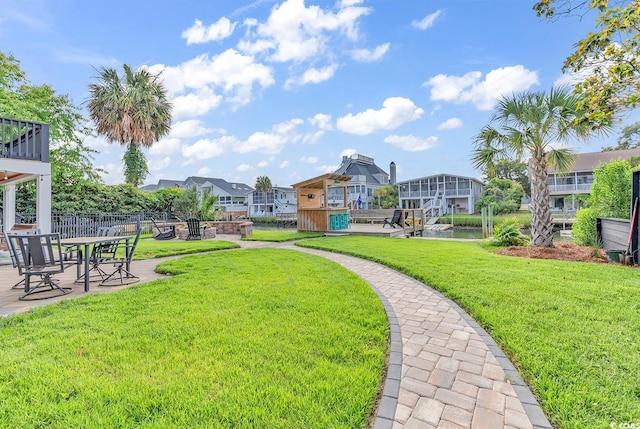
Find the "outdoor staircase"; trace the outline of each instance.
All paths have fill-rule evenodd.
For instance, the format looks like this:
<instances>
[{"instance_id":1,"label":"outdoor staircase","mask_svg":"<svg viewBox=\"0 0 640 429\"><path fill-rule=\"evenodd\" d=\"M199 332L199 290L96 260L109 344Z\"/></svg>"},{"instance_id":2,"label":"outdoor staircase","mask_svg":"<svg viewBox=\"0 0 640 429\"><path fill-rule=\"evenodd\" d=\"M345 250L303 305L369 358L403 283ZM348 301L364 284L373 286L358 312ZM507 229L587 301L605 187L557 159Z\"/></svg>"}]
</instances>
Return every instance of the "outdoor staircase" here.
<instances>
[{"instance_id":1,"label":"outdoor staircase","mask_svg":"<svg viewBox=\"0 0 640 429\"><path fill-rule=\"evenodd\" d=\"M439 217L443 215L443 209L442 205L443 199L441 193L437 193L435 197L428 200L422 207L424 211L425 216L429 215L432 216Z\"/></svg>"}]
</instances>

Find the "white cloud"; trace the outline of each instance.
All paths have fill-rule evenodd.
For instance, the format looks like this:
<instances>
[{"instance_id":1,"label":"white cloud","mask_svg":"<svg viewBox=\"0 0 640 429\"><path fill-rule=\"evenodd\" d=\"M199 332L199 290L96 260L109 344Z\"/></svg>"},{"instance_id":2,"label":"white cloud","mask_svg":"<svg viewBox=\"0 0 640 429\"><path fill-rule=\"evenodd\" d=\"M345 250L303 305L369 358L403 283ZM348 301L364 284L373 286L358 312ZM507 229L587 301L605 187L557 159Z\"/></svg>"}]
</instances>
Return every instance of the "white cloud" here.
<instances>
[{"instance_id":1,"label":"white cloud","mask_svg":"<svg viewBox=\"0 0 640 429\"><path fill-rule=\"evenodd\" d=\"M453 117L448 119L436 127L437 130L443 130L454 129L459 128L463 126L463 124L462 120L456 117Z\"/></svg>"},{"instance_id":2,"label":"white cloud","mask_svg":"<svg viewBox=\"0 0 640 429\"><path fill-rule=\"evenodd\" d=\"M278 167L282 169L288 167L290 165L289 161L284 161L280 163Z\"/></svg>"},{"instance_id":3,"label":"white cloud","mask_svg":"<svg viewBox=\"0 0 640 429\"><path fill-rule=\"evenodd\" d=\"M342 117L337 119L337 128L342 131L347 133L361 135L367 135L382 129L394 129L406 123L414 121L420 118L424 111L418 107L409 99L401 97L390 97L383 102L383 106L381 110L368 109L355 115L350 113Z\"/></svg>"},{"instance_id":4,"label":"white cloud","mask_svg":"<svg viewBox=\"0 0 640 429\"><path fill-rule=\"evenodd\" d=\"M434 23L437 18L442 14L442 10L437 10L437 11L427 16L421 20L415 20L412 22L412 26L420 30L425 30L431 27Z\"/></svg>"},{"instance_id":5,"label":"white cloud","mask_svg":"<svg viewBox=\"0 0 640 429\"><path fill-rule=\"evenodd\" d=\"M323 130L329 131L333 129L333 126L331 122L332 118L331 115L319 113L308 119L309 123Z\"/></svg>"},{"instance_id":6,"label":"white cloud","mask_svg":"<svg viewBox=\"0 0 640 429\"><path fill-rule=\"evenodd\" d=\"M250 170L251 168L252 167L248 164L242 164L238 166L237 165L236 170L239 172L245 172Z\"/></svg>"},{"instance_id":7,"label":"white cloud","mask_svg":"<svg viewBox=\"0 0 640 429\"><path fill-rule=\"evenodd\" d=\"M338 3L338 7L340 8L344 8L352 6L363 3L365 1L363 0L340 0Z\"/></svg>"},{"instance_id":8,"label":"white cloud","mask_svg":"<svg viewBox=\"0 0 640 429\"><path fill-rule=\"evenodd\" d=\"M339 165L323 165L315 168L314 170L318 171L322 173L332 173L336 171L339 167Z\"/></svg>"},{"instance_id":9,"label":"white cloud","mask_svg":"<svg viewBox=\"0 0 640 429\"><path fill-rule=\"evenodd\" d=\"M123 163L110 163L101 165L94 166L98 169L106 171L106 173L101 173L101 177L105 184L110 185L114 185L119 184L124 182Z\"/></svg>"},{"instance_id":10,"label":"white cloud","mask_svg":"<svg viewBox=\"0 0 640 429\"><path fill-rule=\"evenodd\" d=\"M83 143L92 149L96 149L101 150L104 148L109 148L112 144L108 142L102 135L91 135L87 136L78 136L83 138ZM91 127L94 125L88 125Z\"/></svg>"},{"instance_id":11,"label":"white cloud","mask_svg":"<svg viewBox=\"0 0 640 429\"><path fill-rule=\"evenodd\" d=\"M209 159L221 155L225 152L227 147L232 147L238 143L237 137L232 136L225 136L215 139L201 139L192 145L182 147L182 154L185 158L204 159Z\"/></svg>"},{"instance_id":12,"label":"white cloud","mask_svg":"<svg viewBox=\"0 0 640 429\"><path fill-rule=\"evenodd\" d=\"M292 88L294 86L301 86L306 84L311 83L317 84L330 79L334 75L336 70L338 66L335 64L333 64L320 69L310 68L305 71L302 76L289 78L285 83L285 88L288 89Z\"/></svg>"},{"instance_id":13,"label":"white cloud","mask_svg":"<svg viewBox=\"0 0 640 429\"><path fill-rule=\"evenodd\" d=\"M507 95L528 90L534 85L539 84L537 72L531 71L520 65L494 69L485 75L485 79L481 80L482 75L480 71L469 72L462 76L452 76L440 74L426 81L423 86L431 86L430 100L440 100L459 104L466 103L472 103L480 110L490 110L501 97Z\"/></svg>"},{"instance_id":14,"label":"white cloud","mask_svg":"<svg viewBox=\"0 0 640 429\"><path fill-rule=\"evenodd\" d=\"M340 155L341 158L345 156L347 157L351 157L353 155L357 153L357 150L349 148L350 149L346 149L341 152Z\"/></svg>"},{"instance_id":15,"label":"white cloud","mask_svg":"<svg viewBox=\"0 0 640 429\"><path fill-rule=\"evenodd\" d=\"M259 163L258 161L257 167L259 168L263 168L269 165L269 162L267 161L260 161Z\"/></svg>"},{"instance_id":16,"label":"white cloud","mask_svg":"<svg viewBox=\"0 0 640 429\"><path fill-rule=\"evenodd\" d=\"M148 167L150 171L155 171L162 170L171 165L171 157L167 156L160 158L151 158L148 163Z\"/></svg>"},{"instance_id":17,"label":"white cloud","mask_svg":"<svg viewBox=\"0 0 640 429\"><path fill-rule=\"evenodd\" d=\"M384 139L384 142L390 144L408 152L417 152L430 149L436 146L438 141L437 137L430 137L424 138L411 135L404 136L394 135L390 135Z\"/></svg>"},{"instance_id":18,"label":"white cloud","mask_svg":"<svg viewBox=\"0 0 640 429\"><path fill-rule=\"evenodd\" d=\"M180 95L189 89L195 89L197 93L202 93L211 97L217 88L222 94L223 100L237 105L248 104L253 98L252 92L254 87L266 88L274 84L273 70L269 67L256 62L254 57L250 55L245 55L233 49L229 49L219 54L211 57L204 54L173 67L159 64L149 67L149 71L156 74L161 72L164 85L169 92Z\"/></svg>"},{"instance_id":19,"label":"white cloud","mask_svg":"<svg viewBox=\"0 0 640 429\"><path fill-rule=\"evenodd\" d=\"M296 119L274 125L271 133L259 132L255 132L246 140L236 145L233 149L239 153L246 153L256 151L268 154L279 154L287 143L294 143L302 137L296 133L296 127L304 122L302 119Z\"/></svg>"},{"instance_id":20,"label":"white cloud","mask_svg":"<svg viewBox=\"0 0 640 429\"><path fill-rule=\"evenodd\" d=\"M198 169L196 173L197 176L206 177L210 174L212 170L208 167L202 167Z\"/></svg>"},{"instance_id":21,"label":"white cloud","mask_svg":"<svg viewBox=\"0 0 640 429\"><path fill-rule=\"evenodd\" d=\"M351 0L342 2L337 12L333 12L329 9L324 10L318 5L305 6L304 0L286 0L271 9L271 13L265 22L252 27L247 39L240 46L248 52L256 53L262 50L270 53L270 60L277 62L304 61L326 52L330 51L330 41L334 38L346 36L350 40L356 40L358 35L358 20L372 11L370 8L355 6L361 2Z\"/></svg>"},{"instance_id":22,"label":"white cloud","mask_svg":"<svg viewBox=\"0 0 640 429\"><path fill-rule=\"evenodd\" d=\"M170 137L179 138L190 138L213 132L220 131L207 128L201 120L191 119L192 120L179 121L172 124L170 132Z\"/></svg>"},{"instance_id":23,"label":"white cloud","mask_svg":"<svg viewBox=\"0 0 640 429\"><path fill-rule=\"evenodd\" d=\"M149 154L154 156L161 155L171 155L179 152L182 143L179 138L171 137L162 139L154 144L149 150Z\"/></svg>"},{"instance_id":24,"label":"white cloud","mask_svg":"<svg viewBox=\"0 0 640 429\"><path fill-rule=\"evenodd\" d=\"M317 162L318 160L318 158L313 156L308 156L310 157L304 156L303 155L300 159L301 162L306 163L313 164Z\"/></svg>"},{"instance_id":25,"label":"white cloud","mask_svg":"<svg viewBox=\"0 0 640 429\"><path fill-rule=\"evenodd\" d=\"M364 49L357 49L353 51L351 57L355 60L361 62L374 62L380 59L388 52L390 45L389 43L385 43L376 47L372 50Z\"/></svg>"},{"instance_id":26,"label":"white cloud","mask_svg":"<svg viewBox=\"0 0 640 429\"><path fill-rule=\"evenodd\" d=\"M191 93L181 96L176 97L172 100L173 106L173 114L174 118L190 117L203 115L218 107L223 99L222 95L216 95L212 89L204 87L195 93Z\"/></svg>"},{"instance_id":27,"label":"white cloud","mask_svg":"<svg viewBox=\"0 0 640 429\"><path fill-rule=\"evenodd\" d=\"M203 43L211 41L223 40L232 34L237 24L236 22L232 23L228 18L222 17L216 22L205 28L201 20L195 20L194 25L182 33L182 38L187 40L187 45Z\"/></svg>"}]
</instances>

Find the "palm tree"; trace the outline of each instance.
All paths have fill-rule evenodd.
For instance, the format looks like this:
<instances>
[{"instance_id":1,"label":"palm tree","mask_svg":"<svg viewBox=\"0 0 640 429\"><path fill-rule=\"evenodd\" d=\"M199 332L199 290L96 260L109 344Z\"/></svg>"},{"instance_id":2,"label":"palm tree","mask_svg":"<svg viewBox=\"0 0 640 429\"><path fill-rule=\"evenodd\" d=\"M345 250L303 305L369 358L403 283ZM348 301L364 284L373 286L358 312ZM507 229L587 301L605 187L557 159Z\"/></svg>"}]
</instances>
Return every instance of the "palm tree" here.
<instances>
[{"instance_id":1,"label":"palm tree","mask_svg":"<svg viewBox=\"0 0 640 429\"><path fill-rule=\"evenodd\" d=\"M502 98L494 109L492 121L498 123L498 129L487 124L475 138L472 160L475 167L481 170L491 166L504 159L523 159L528 155L528 167L531 184L531 246L552 246L553 231L552 230L549 185L547 181L548 166L553 166L560 172L569 170L573 162L573 156L570 149L552 147L566 143L569 139L584 140L596 131L575 120L581 115L577 108L578 98L567 87L553 88L548 95L543 92L515 94L511 96ZM602 128L597 131L605 133L609 130Z\"/></svg>"},{"instance_id":2,"label":"palm tree","mask_svg":"<svg viewBox=\"0 0 640 429\"><path fill-rule=\"evenodd\" d=\"M123 158L126 181L134 186L141 186L148 173L146 159L139 146L143 146L149 148L162 137L169 133L172 119L171 112L172 106L168 99L163 85L158 75L154 75L143 69L134 71L125 63L123 76L119 77L115 69L102 67L99 71L99 82L90 84L89 113L91 119L95 122L98 133L104 135L109 142L118 142L128 148Z\"/></svg>"},{"instance_id":3,"label":"palm tree","mask_svg":"<svg viewBox=\"0 0 640 429\"><path fill-rule=\"evenodd\" d=\"M262 192L264 197L264 213L266 216L266 206L267 200L266 193L272 191L272 184L270 178L267 176L260 176L256 178L255 190L258 192Z\"/></svg>"}]
</instances>

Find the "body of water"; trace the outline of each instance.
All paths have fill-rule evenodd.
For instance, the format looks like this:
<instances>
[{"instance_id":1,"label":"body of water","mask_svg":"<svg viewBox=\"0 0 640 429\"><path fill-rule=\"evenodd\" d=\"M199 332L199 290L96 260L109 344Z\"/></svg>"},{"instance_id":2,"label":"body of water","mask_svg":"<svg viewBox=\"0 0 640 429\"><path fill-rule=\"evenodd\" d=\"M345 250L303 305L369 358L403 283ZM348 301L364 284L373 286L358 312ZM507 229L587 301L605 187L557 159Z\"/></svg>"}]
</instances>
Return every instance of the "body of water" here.
<instances>
[{"instance_id":1,"label":"body of water","mask_svg":"<svg viewBox=\"0 0 640 429\"><path fill-rule=\"evenodd\" d=\"M455 228L442 231L424 231L424 237L445 239L449 238L458 239L482 239L482 230L478 228ZM278 228L272 225L254 225L253 230L282 231L289 231L294 232L298 230L295 228ZM560 235L560 232L555 232L553 240L555 242L572 242L571 236Z\"/></svg>"}]
</instances>

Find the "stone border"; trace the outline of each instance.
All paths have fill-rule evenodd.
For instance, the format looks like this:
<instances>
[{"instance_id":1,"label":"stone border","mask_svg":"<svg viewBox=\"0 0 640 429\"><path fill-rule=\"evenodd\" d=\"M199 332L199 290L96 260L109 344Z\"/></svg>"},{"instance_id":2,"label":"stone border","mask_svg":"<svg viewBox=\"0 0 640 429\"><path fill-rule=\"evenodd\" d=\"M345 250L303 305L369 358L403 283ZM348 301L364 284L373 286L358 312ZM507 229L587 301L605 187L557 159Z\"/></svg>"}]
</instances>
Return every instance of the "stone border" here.
<instances>
[{"instance_id":1,"label":"stone border","mask_svg":"<svg viewBox=\"0 0 640 429\"><path fill-rule=\"evenodd\" d=\"M374 429L391 429L394 422L395 412L397 408L402 372L402 353L403 345L399 322L392 306L384 294L368 282L360 277L364 281L369 285L371 289L375 292L383 305L389 323L390 331L390 350L386 377L382 394L378 406L374 423Z\"/></svg>"}]
</instances>

